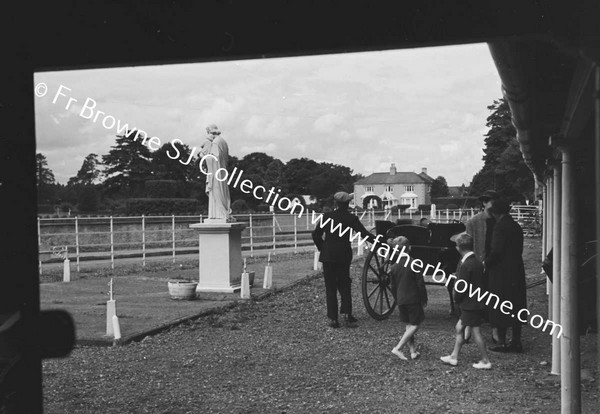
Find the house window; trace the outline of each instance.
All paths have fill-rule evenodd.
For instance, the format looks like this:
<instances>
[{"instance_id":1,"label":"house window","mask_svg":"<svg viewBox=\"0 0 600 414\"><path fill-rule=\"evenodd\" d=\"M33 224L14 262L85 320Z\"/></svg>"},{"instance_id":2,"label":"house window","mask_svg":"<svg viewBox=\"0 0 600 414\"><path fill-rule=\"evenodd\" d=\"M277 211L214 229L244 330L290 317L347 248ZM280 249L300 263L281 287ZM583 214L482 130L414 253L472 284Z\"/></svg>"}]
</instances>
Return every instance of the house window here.
<instances>
[{"instance_id":1,"label":"house window","mask_svg":"<svg viewBox=\"0 0 600 414\"><path fill-rule=\"evenodd\" d=\"M388 185L385 187L385 191L388 192L393 193L393 185Z\"/></svg>"},{"instance_id":2,"label":"house window","mask_svg":"<svg viewBox=\"0 0 600 414\"><path fill-rule=\"evenodd\" d=\"M408 192L413 192L414 190L414 185L406 185L405 187L405 191Z\"/></svg>"},{"instance_id":3,"label":"house window","mask_svg":"<svg viewBox=\"0 0 600 414\"><path fill-rule=\"evenodd\" d=\"M364 188L366 193L373 193L374 191L374 187L372 186L365 186Z\"/></svg>"}]
</instances>

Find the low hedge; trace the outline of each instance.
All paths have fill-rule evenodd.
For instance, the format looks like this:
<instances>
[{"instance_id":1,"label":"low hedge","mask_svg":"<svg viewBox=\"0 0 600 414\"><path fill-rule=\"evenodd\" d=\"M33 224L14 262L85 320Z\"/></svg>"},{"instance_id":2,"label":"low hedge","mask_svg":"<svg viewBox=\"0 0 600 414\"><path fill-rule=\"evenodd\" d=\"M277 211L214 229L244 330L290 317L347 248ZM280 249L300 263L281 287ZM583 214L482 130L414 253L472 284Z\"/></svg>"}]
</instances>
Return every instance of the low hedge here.
<instances>
[{"instance_id":1,"label":"low hedge","mask_svg":"<svg viewBox=\"0 0 600 414\"><path fill-rule=\"evenodd\" d=\"M127 214L139 215L164 214L199 214L201 211L201 206L199 200L195 199L179 198L163 198L159 199L143 198L133 198L127 200L125 208Z\"/></svg>"}]
</instances>

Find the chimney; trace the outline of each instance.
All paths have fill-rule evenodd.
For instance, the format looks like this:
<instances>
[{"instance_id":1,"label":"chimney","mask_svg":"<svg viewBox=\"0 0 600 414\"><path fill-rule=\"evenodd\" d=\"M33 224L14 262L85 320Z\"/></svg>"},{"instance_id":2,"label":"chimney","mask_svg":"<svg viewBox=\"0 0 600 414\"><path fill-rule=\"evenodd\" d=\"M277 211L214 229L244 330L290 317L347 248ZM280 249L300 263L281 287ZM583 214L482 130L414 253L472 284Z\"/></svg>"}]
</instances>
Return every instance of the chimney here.
<instances>
[{"instance_id":1,"label":"chimney","mask_svg":"<svg viewBox=\"0 0 600 414\"><path fill-rule=\"evenodd\" d=\"M394 163L391 163L390 170L390 175L395 175L397 171Z\"/></svg>"},{"instance_id":2,"label":"chimney","mask_svg":"<svg viewBox=\"0 0 600 414\"><path fill-rule=\"evenodd\" d=\"M426 167L422 167L422 174L427 174L427 169Z\"/></svg>"}]
</instances>

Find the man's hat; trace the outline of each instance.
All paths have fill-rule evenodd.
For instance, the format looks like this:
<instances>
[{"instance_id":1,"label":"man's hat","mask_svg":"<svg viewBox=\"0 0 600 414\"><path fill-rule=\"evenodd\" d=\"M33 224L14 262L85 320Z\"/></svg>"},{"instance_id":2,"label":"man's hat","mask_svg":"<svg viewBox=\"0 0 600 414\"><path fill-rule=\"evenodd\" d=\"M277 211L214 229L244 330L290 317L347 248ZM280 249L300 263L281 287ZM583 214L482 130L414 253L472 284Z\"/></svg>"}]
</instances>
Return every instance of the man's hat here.
<instances>
[{"instance_id":1,"label":"man's hat","mask_svg":"<svg viewBox=\"0 0 600 414\"><path fill-rule=\"evenodd\" d=\"M334 194L334 200L337 202L343 203L347 203L351 201L353 198L352 196L345 192L341 191Z\"/></svg>"},{"instance_id":2,"label":"man's hat","mask_svg":"<svg viewBox=\"0 0 600 414\"><path fill-rule=\"evenodd\" d=\"M492 190L487 190L477 199L481 202L498 199L499 198L499 194L496 191Z\"/></svg>"}]
</instances>

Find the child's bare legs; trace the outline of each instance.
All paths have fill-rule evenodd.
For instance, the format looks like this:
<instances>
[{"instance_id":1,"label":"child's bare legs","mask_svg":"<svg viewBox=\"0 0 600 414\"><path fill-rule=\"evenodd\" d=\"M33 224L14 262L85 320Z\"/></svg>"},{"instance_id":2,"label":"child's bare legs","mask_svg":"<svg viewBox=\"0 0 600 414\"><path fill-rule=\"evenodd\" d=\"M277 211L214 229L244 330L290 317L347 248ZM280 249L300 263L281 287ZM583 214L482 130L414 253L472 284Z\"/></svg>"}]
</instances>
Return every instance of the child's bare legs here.
<instances>
[{"instance_id":1,"label":"child's bare legs","mask_svg":"<svg viewBox=\"0 0 600 414\"><path fill-rule=\"evenodd\" d=\"M419 325L413 325L406 323L406 329L402 337L397 345L393 348L392 352L402 359L407 360L406 356L402 353L401 348L408 344L411 354L417 353L414 344L414 340L413 336L419 330Z\"/></svg>"},{"instance_id":2,"label":"child's bare legs","mask_svg":"<svg viewBox=\"0 0 600 414\"><path fill-rule=\"evenodd\" d=\"M478 347L481 354L481 362L487 363L490 362L488 356L487 351L484 340L481 334L480 327L476 326L478 327L472 327L472 333L474 340Z\"/></svg>"},{"instance_id":3,"label":"child's bare legs","mask_svg":"<svg viewBox=\"0 0 600 414\"><path fill-rule=\"evenodd\" d=\"M464 328L464 337L465 341L469 341L471 337L472 328L468 326Z\"/></svg>"},{"instance_id":4,"label":"child's bare legs","mask_svg":"<svg viewBox=\"0 0 600 414\"><path fill-rule=\"evenodd\" d=\"M465 341L464 336L464 327L459 319L455 327L455 343L454 348L451 354L451 357L456 360L458 359L458 356L461 349Z\"/></svg>"}]
</instances>

